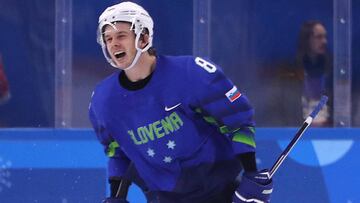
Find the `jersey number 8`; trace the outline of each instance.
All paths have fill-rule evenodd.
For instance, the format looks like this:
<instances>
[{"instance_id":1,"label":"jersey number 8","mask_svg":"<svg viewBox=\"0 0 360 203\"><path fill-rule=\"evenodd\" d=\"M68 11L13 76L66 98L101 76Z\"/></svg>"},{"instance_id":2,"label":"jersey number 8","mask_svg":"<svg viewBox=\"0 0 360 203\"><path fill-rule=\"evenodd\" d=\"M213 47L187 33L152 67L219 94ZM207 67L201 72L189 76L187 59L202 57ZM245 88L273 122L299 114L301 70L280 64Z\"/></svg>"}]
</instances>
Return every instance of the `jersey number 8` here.
<instances>
[{"instance_id":1,"label":"jersey number 8","mask_svg":"<svg viewBox=\"0 0 360 203\"><path fill-rule=\"evenodd\" d=\"M208 72L210 73L214 73L216 70L217 69L216 66L211 63L207 61L202 58L198 57L196 57L195 60L196 64L203 68Z\"/></svg>"}]
</instances>

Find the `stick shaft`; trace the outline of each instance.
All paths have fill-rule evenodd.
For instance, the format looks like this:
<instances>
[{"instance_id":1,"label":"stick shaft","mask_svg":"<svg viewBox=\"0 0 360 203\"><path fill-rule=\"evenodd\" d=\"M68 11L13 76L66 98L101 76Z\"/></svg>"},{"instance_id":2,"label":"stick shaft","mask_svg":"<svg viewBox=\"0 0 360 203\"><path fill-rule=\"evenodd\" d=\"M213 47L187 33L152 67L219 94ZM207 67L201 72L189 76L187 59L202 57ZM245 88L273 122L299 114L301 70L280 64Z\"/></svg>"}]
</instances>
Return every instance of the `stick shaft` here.
<instances>
[{"instance_id":1,"label":"stick shaft","mask_svg":"<svg viewBox=\"0 0 360 203\"><path fill-rule=\"evenodd\" d=\"M281 154L270 170L269 175L270 173L270 178L271 178L283 162L286 158L292 149L296 144L306 130L309 126L311 122L310 120L310 123L304 122L300 129L297 132L295 136L291 141L286 148Z\"/></svg>"},{"instance_id":2,"label":"stick shaft","mask_svg":"<svg viewBox=\"0 0 360 203\"><path fill-rule=\"evenodd\" d=\"M274 164L271 168L269 173L269 177L272 178L272 177L281 165L293 148L306 130L310 125L312 121L327 102L328 98L327 96L322 96L321 100L320 101L313 111L306 119L291 141L287 146L285 149L278 158Z\"/></svg>"}]
</instances>

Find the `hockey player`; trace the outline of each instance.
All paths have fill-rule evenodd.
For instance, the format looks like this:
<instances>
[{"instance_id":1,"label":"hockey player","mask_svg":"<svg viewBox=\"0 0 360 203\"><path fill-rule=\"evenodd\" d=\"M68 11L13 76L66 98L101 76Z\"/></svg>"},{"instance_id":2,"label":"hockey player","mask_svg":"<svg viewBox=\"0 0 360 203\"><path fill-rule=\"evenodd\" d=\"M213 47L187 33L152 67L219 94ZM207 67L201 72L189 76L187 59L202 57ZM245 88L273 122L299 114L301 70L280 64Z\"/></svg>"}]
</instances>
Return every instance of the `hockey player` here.
<instances>
[{"instance_id":1,"label":"hockey player","mask_svg":"<svg viewBox=\"0 0 360 203\"><path fill-rule=\"evenodd\" d=\"M90 119L98 138L103 145L109 158L108 167L109 180L111 187L111 197L105 198L104 203L125 203L129 185L134 182L143 190L148 202L159 203L196 203L269 202L273 184L266 174L256 170L253 109L246 98L232 82L225 77L220 67L203 58L187 56L157 56L152 46L153 34L153 21L149 14L139 5L129 2L122 2L106 9L99 18L98 41L108 62L118 70L98 84L93 93L89 110Z\"/></svg>"}]
</instances>

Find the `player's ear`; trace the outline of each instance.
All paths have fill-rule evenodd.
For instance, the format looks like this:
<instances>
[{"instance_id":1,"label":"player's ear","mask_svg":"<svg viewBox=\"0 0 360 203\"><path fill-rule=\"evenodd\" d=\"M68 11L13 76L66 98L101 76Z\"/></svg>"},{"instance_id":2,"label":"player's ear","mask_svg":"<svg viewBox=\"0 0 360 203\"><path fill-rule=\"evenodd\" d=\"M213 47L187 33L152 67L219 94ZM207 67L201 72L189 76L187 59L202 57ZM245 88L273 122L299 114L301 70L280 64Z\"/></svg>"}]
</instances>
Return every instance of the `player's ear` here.
<instances>
[{"instance_id":1,"label":"player's ear","mask_svg":"<svg viewBox=\"0 0 360 203\"><path fill-rule=\"evenodd\" d=\"M140 48L143 49L149 42L149 36L148 32L144 31L143 32L140 37L139 44Z\"/></svg>"}]
</instances>

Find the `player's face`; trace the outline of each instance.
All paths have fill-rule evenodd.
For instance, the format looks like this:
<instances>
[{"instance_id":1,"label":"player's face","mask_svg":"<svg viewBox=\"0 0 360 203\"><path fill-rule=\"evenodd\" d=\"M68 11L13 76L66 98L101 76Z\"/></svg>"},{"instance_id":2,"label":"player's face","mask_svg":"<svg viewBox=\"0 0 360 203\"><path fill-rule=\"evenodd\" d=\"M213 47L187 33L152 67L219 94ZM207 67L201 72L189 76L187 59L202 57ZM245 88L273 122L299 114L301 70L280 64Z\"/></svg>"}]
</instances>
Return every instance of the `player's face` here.
<instances>
[{"instance_id":1,"label":"player's face","mask_svg":"<svg viewBox=\"0 0 360 203\"><path fill-rule=\"evenodd\" d=\"M106 44L107 50L112 59L118 67L123 68L130 66L136 54L135 41L135 36L134 32L130 30L130 24L122 22L116 22L113 27L109 25L106 26L104 32L104 40Z\"/></svg>"},{"instance_id":2,"label":"player's face","mask_svg":"<svg viewBox=\"0 0 360 203\"><path fill-rule=\"evenodd\" d=\"M316 55L321 54L325 54L327 45L327 34L325 29L323 25L319 24L316 24L313 29L313 33L311 37L310 38L310 48L312 53Z\"/></svg>"}]
</instances>

